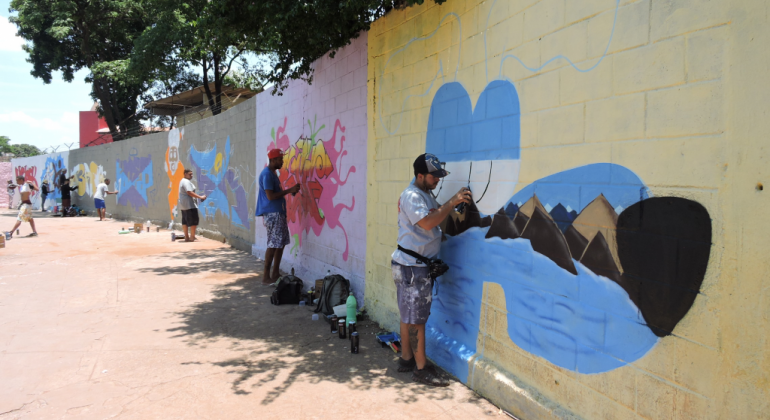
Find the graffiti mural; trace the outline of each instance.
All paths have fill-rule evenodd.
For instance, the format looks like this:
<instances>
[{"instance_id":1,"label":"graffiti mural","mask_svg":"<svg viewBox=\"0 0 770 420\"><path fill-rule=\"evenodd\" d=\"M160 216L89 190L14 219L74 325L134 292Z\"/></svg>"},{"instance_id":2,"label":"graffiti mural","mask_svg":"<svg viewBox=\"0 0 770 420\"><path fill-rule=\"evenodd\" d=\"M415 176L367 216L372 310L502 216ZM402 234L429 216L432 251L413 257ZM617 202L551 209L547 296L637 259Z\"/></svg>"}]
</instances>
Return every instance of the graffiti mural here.
<instances>
[{"instance_id":1,"label":"graffiti mural","mask_svg":"<svg viewBox=\"0 0 770 420\"><path fill-rule=\"evenodd\" d=\"M52 200L61 199L61 189L54 187L57 183L57 175L61 170L66 168L66 163L62 154L52 154L46 156L46 159L41 176L41 183L46 180L48 183L50 192L47 197L48 200Z\"/></svg>"},{"instance_id":2,"label":"graffiti mural","mask_svg":"<svg viewBox=\"0 0 770 420\"><path fill-rule=\"evenodd\" d=\"M179 146L184 134L184 129L175 128L168 133L168 146L165 159L165 170L169 178L169 182L168 186L169 190L168 199L170 214L172 221L178 212L177 209L179 194L179 186L184 174L184 166L180 159L179 152Z\"/></svg>"},{"instance_id":3,"label":"graffiti mural","mask_svg":"<svg viewBox=\"0 0 770 420\"><path fill-rule=\"evenodd\" d=\"M107 176L103 166L91 161L91 164L82 163L75 166L70 174L75 176L75 180L74 180L78 187L77 194L82 197L87 194L87 195L92 197L96 192L97 186L105 180Z\"/></svg>"},{"instance_id":4,"label":"graffiti mural","mask_svg":"<svg viewBox=\"0 0 770 420\"><path fill-rule=\"evenodd\" d=\"M512 50L499 31L494 44L487 44L487 30L482 29L484 62L471 75L485 82L475 104L458 78L463 50L462 18L452 11L443 15L434 29L426 31L380 61L375 102L378 129L391 136L399 134L405 121L416 123L408 114L426 95L433 94L426 127L425 151L438 155L450 173L434 192L439 202L445 202L462 187L469 187L475 199L464 214L453 214L446 222L440 257L452 267L440 280L440 293L435 296L426 331L429 357L467 383L470 360L485 353L479 333L487 319L481 316L484 283L501 285L507 309L507 335L515 346L563 368L588 375L610 371L643 358L664 336L672 334L680 320L688 313L700 291L711 249L711 218L702 204L682 198L653 196L641 178L625 167L599 160L520 185L522 115L518 91L507 74L537 74L554 62L566 65L562 73L587 73L601 68L613 39L620 1L607 16L613 24L592 59L580 62L552 49L548 56L524 55L526 49ZM437 66L428 71L434 61L422 60L403 70L400 54L408 58L411 49L425 47L432 37L460 40L456 54L438 54ZM403 71L422 75L424 83L404 86L396 75ZM529 109L561 109L557 91L555 102L530 105ZM492 1L487 12L487 23L499 2ZM531 91L546 94L546 82ZM552 76L540 76L539 81L557 82ZM445 20L456 20L459 25L443 25ZM488 54L488 47L494 48L495 55Z\"/></svg>"},{"instance_id":5,"label":"graffiti mural","mask_svg":"<svg viewBox=\"0 0 770 420\"><path fill-rule=\"evenodd\" d=\"M31 182L39 188L43 183L43 181L48 181L50 192L47 197L47 207L51 207L55 205L56 199L61 199L61 192L55 187L56 183L56 174L62 169L67 168L69 152L62 152L23 158L15 158L12 162L14 175L19 175L24 176L27 181ZM31 197L32 204L34 209L41 209L42 205L42 194L34 191ZM17 193L15 200L19 199Z\"/></svg>"},{"instance_id":6,"label":"graffiti mural","mask_svg":"<svg viewBox=\"0 0 770 420\"><path fill-rule=\"evenodd\" d=\"M431 106L425 150L458 165L482 166L489 178L469 184L476 200L463 215L452 215L444 229L449 238L442 246L441 256L452 268L441 280L441 292L435 299L429 324L429 354L463 380L467 380L469 359L476 353L484 281L502 285L508 310L508 336L517 346L566 369L588 374L608 371L642 358L662 337L669 334L690 308L699 290L710 254L711 224L709 214L700 204L681 198L653 198L642 181L634 173L619 165L599 163L561 172L534 182L511 195L508 188L489 193L490 184L502 177L506 183L516 179L509 171L518 169L511 158L519 158L519 112L517 91L509 81L490 82L472 112L468 95L459 83L447 83L439 89ZM448 179L437 196L441 203L457 190L458 181Z\"/></svg>"},{"instance_id":7,"label":"graffiti mural","mask_svg":"<svg viewBox=\"0 0 770 420\"><path fill-rule=\"evenodd\" d=\"M199 193L206 194L207 198L199 208L205 218L213 220L217 213L220 212L225 215L236 225L250 230L248 194L243 186L239 172L234 168L229 167L231 155L230 137L228 135L223 152L218 152L216 143L211 149L201 152L191 146L189 153L190 162L195 172L196 182ZM228 191L232 194L232 204L229 198Z\"/></svg>"},{"instance_id":8,"label":"graffiti mural","mask_svg":"<svg viewBox=\"0 0 770 420\"><path fill-rule=\"evenodd\" d=\"M142 207L148 207L148 189L154 185L151 154L140 158L134 149L127 160L116 159L116 177L117 203L124 206L131 205L136 212Z\"/></svg>"},{"instance_id":9,"label":"graffiti mural","mask_svg":"<svg viewBox=\"0 0 770 420\"><path fill-rule=\"evenodd\" d=\"M346 184L351 174L356 172L355 166L350 166L343 179L339 170L342 159L347 153L345 149L345 128L337 118L330 139L325 141L319 136L325 125L318 127L316 122L307 121L309 127L310 137L301 136L292 145L286 132L289 118L285 117L282 126L271 130L272 141L268 146L267 150L278 148L285 151L284 167L280 170L279 175L283 188L289 188L298 183L302 184L300 192L294 196L286 196L289 229L295 242L293 250L301 245L302 232L308 233L312 230L316 237L320 235L325 225L332 229L339 227L343 232L345 239L345 250L343 254L343 260L347 261L349 252L348 234L340 218L342 210L352 211L355 207L355 197L352 198L350 205L334 202L338 189Z\"/></svg>"}]
</instances>

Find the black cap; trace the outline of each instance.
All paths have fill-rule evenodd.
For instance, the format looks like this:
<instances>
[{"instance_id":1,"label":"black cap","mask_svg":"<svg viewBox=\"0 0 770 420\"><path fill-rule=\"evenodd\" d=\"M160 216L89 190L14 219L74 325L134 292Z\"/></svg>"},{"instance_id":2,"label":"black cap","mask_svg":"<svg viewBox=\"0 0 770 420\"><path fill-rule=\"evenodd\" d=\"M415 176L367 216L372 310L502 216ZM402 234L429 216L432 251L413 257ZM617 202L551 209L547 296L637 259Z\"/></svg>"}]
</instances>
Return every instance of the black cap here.
<instances>
[{"instance_id":1,"label":"black cap","mask_svg":"<svg viewBox=\"0 0 770 420\"><path fill-rule=\"evenodd\" d=\"M413 164L414 170L416 174L429 174L439 178L447 176L450 173L444 169L442 164L436 156L432 154L426 153L418 156Z\"/></svg>"}]
</instances>

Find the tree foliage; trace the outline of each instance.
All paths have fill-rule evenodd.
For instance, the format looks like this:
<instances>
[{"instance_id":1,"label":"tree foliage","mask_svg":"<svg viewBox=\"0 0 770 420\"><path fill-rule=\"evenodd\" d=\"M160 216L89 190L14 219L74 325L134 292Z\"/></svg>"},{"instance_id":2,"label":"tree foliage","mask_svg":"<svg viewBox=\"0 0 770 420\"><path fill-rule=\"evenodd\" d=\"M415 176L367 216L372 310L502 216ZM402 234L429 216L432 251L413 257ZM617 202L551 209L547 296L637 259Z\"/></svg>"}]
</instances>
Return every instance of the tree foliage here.
<instances>
[{"instance_id":1,"label":"tree foliage","mask_svg":"<svg viewBox=\"0 0 770 420\"><path fill-rule=\"evenodd\" d=\"M18 35L29 42L25 49L33 66L32 75L50 84L53 72L61 71L66 81L71 81L76 71L86 67L91 73L86 80L92 84L92 97L100 102L100 109L117 141L138 128L141 120L152 118L140 108L137 99L150 100L190 85L192 70L200 73L208 104L215 115L221 111L222 85L231 82L259 88L272 83L274 93L279 92L295 79L312 80L312 62L328 53L332 55L369 27L373 21L391 10L421 4L425 0L291 0L269 1L238 0L12 0L10 10L19 14L9 19L18 26ZM268 63L264 66L249 64L246 54L260 56ZM432 0L440 4L446 0Z\"/></svg>"},{"instance_id":2,"label":"tree foliage","mask_svg":"<svg viewBox=\"0 0 770 420\"><path fill-rule=\"evenodd\" d=\"M6 136L0 136L0 154L9 153L13 153L13 146L9 144L10 142L10 138Z\"/></svg>"},{"instance_id":3,"label":"tree foliage","mask_svg":"<svg viewBox=\"0 0 770 420\"><path fill-rule=\"evenodd\" d=\"M42 154L42 151L33 145L27 144L20 144L16 145L11 145L12 153L17 157L28 157L40 155Z\"/></svg>"},{"instance_id":4,"label":"tree foliage","mask_svg":"<svg viewBox=\"0 0 770 420\"><path fill-rule=\"evenodd\" d=\"M61 71L65 81L72 81L76 71L85 68L92 70L87 80L92 86L91 96L100 102L100 111L117 139L139 124L135 116L137 106L136 99L148 86L147 77L128 77L118 60L127 59L133 48L134 39L147 25L146 14L139 4L130 0L11 0L10 10L18 12L18 16L11 16L10 21L18 26L18 35L30 42L24 48L28 55L27 61L33 65L32 75L47 84L51 82L53 72Z\"/></svg>"}]
</instances>

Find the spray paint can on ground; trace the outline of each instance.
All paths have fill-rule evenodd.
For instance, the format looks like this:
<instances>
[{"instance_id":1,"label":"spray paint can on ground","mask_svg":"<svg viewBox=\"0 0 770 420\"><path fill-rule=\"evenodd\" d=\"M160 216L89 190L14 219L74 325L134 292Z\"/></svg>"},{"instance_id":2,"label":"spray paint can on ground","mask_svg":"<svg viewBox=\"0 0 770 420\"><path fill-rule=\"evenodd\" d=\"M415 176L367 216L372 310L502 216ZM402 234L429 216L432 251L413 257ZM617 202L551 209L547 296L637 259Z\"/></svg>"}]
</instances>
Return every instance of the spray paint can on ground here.
<instances>
[{"instance_id":1,"label":"spray paint can on ground","mask_svg":"<svg viewBox=\"0 0 770 420\"><path fill-rule=\"evenodd\" d=\"M351 353L356 354L360 353L359 352L359 337L358 332L354 332L352 333L351 334Z\"/></svg>"},{"instance_id":2,"label":"spray paint can on ground","mask_svg":"<svg viewBox=\"0 0 770 420\"><path fill-rule=\"evenodd\" d=\"M336 315L332 315L331 320L331 333L333 334L337 334L338 332L338 318Z\"/></svg>"},{"instance_id":3,"label":"spray paint can on ground","mask_svg":"<svg viewBox=\"0 0 770 420\"><path fill-rule=\"evenodd\" d=\"M348 334L351 340L352 340L352 335L355 331L356 333L356 323L354 322L350 322L348 325Z\"/></svg>"},{"instance_id":4,"label":"spray paint can on ground","mask_svg":"<svg viewBox=\"0 0 770 420\"><path fill-rule=\"evenodd\" d=\"M345 319L338 319L338 323L339 337L341 339L345 339L346 337L346 332Z\"/></svg>"}]
</instances>

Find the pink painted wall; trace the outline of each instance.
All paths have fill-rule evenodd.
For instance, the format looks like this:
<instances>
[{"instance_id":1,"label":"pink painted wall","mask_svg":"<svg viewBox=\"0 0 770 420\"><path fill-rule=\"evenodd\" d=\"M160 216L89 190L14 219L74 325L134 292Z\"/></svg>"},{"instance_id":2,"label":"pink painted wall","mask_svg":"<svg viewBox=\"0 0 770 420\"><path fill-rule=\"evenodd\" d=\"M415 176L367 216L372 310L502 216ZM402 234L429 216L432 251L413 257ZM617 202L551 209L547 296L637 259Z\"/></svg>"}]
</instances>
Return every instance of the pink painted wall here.
<instances>
[{"instance_id":1,"label":"pink painted wall","mask_svg":"<svg viewBox=\"0 0 770 420\"><path fill-rule=\"evenodd\" d=\"M13 175L12 162L0 162L0 188L2 188L2 191L0 191L0 208L8 208L9 201L9 197L6 192L7 186L7 181L12 179Z\"/></svg>"},{"instance_id":2,"label":"pink painted wall","mask_svg":"<svg viewBox=\"0 0 770 420\"><path fill-rule=\"evenodd\" d=\"M257 96L257 175L267 164L267 150L277 147L287 152L284 168L279 175L285 188L298 182L302 184L302 191L295 197L288 196L287 209L292 243L285 248L282 268L288 271L292 266L306 283L324 276L328 269L349 279L359 302L363 304L364 288L364 262L366 245L367 85L367 34L363 33L346 47L338 51L334 59L325 56L314 63L315 69L312 86L302 82L292 83L282 96L272 96L269 89ZM263 259L266 244L266 232L260 217L256 220L254 255Z\"/></svg>"}]
</instances>

